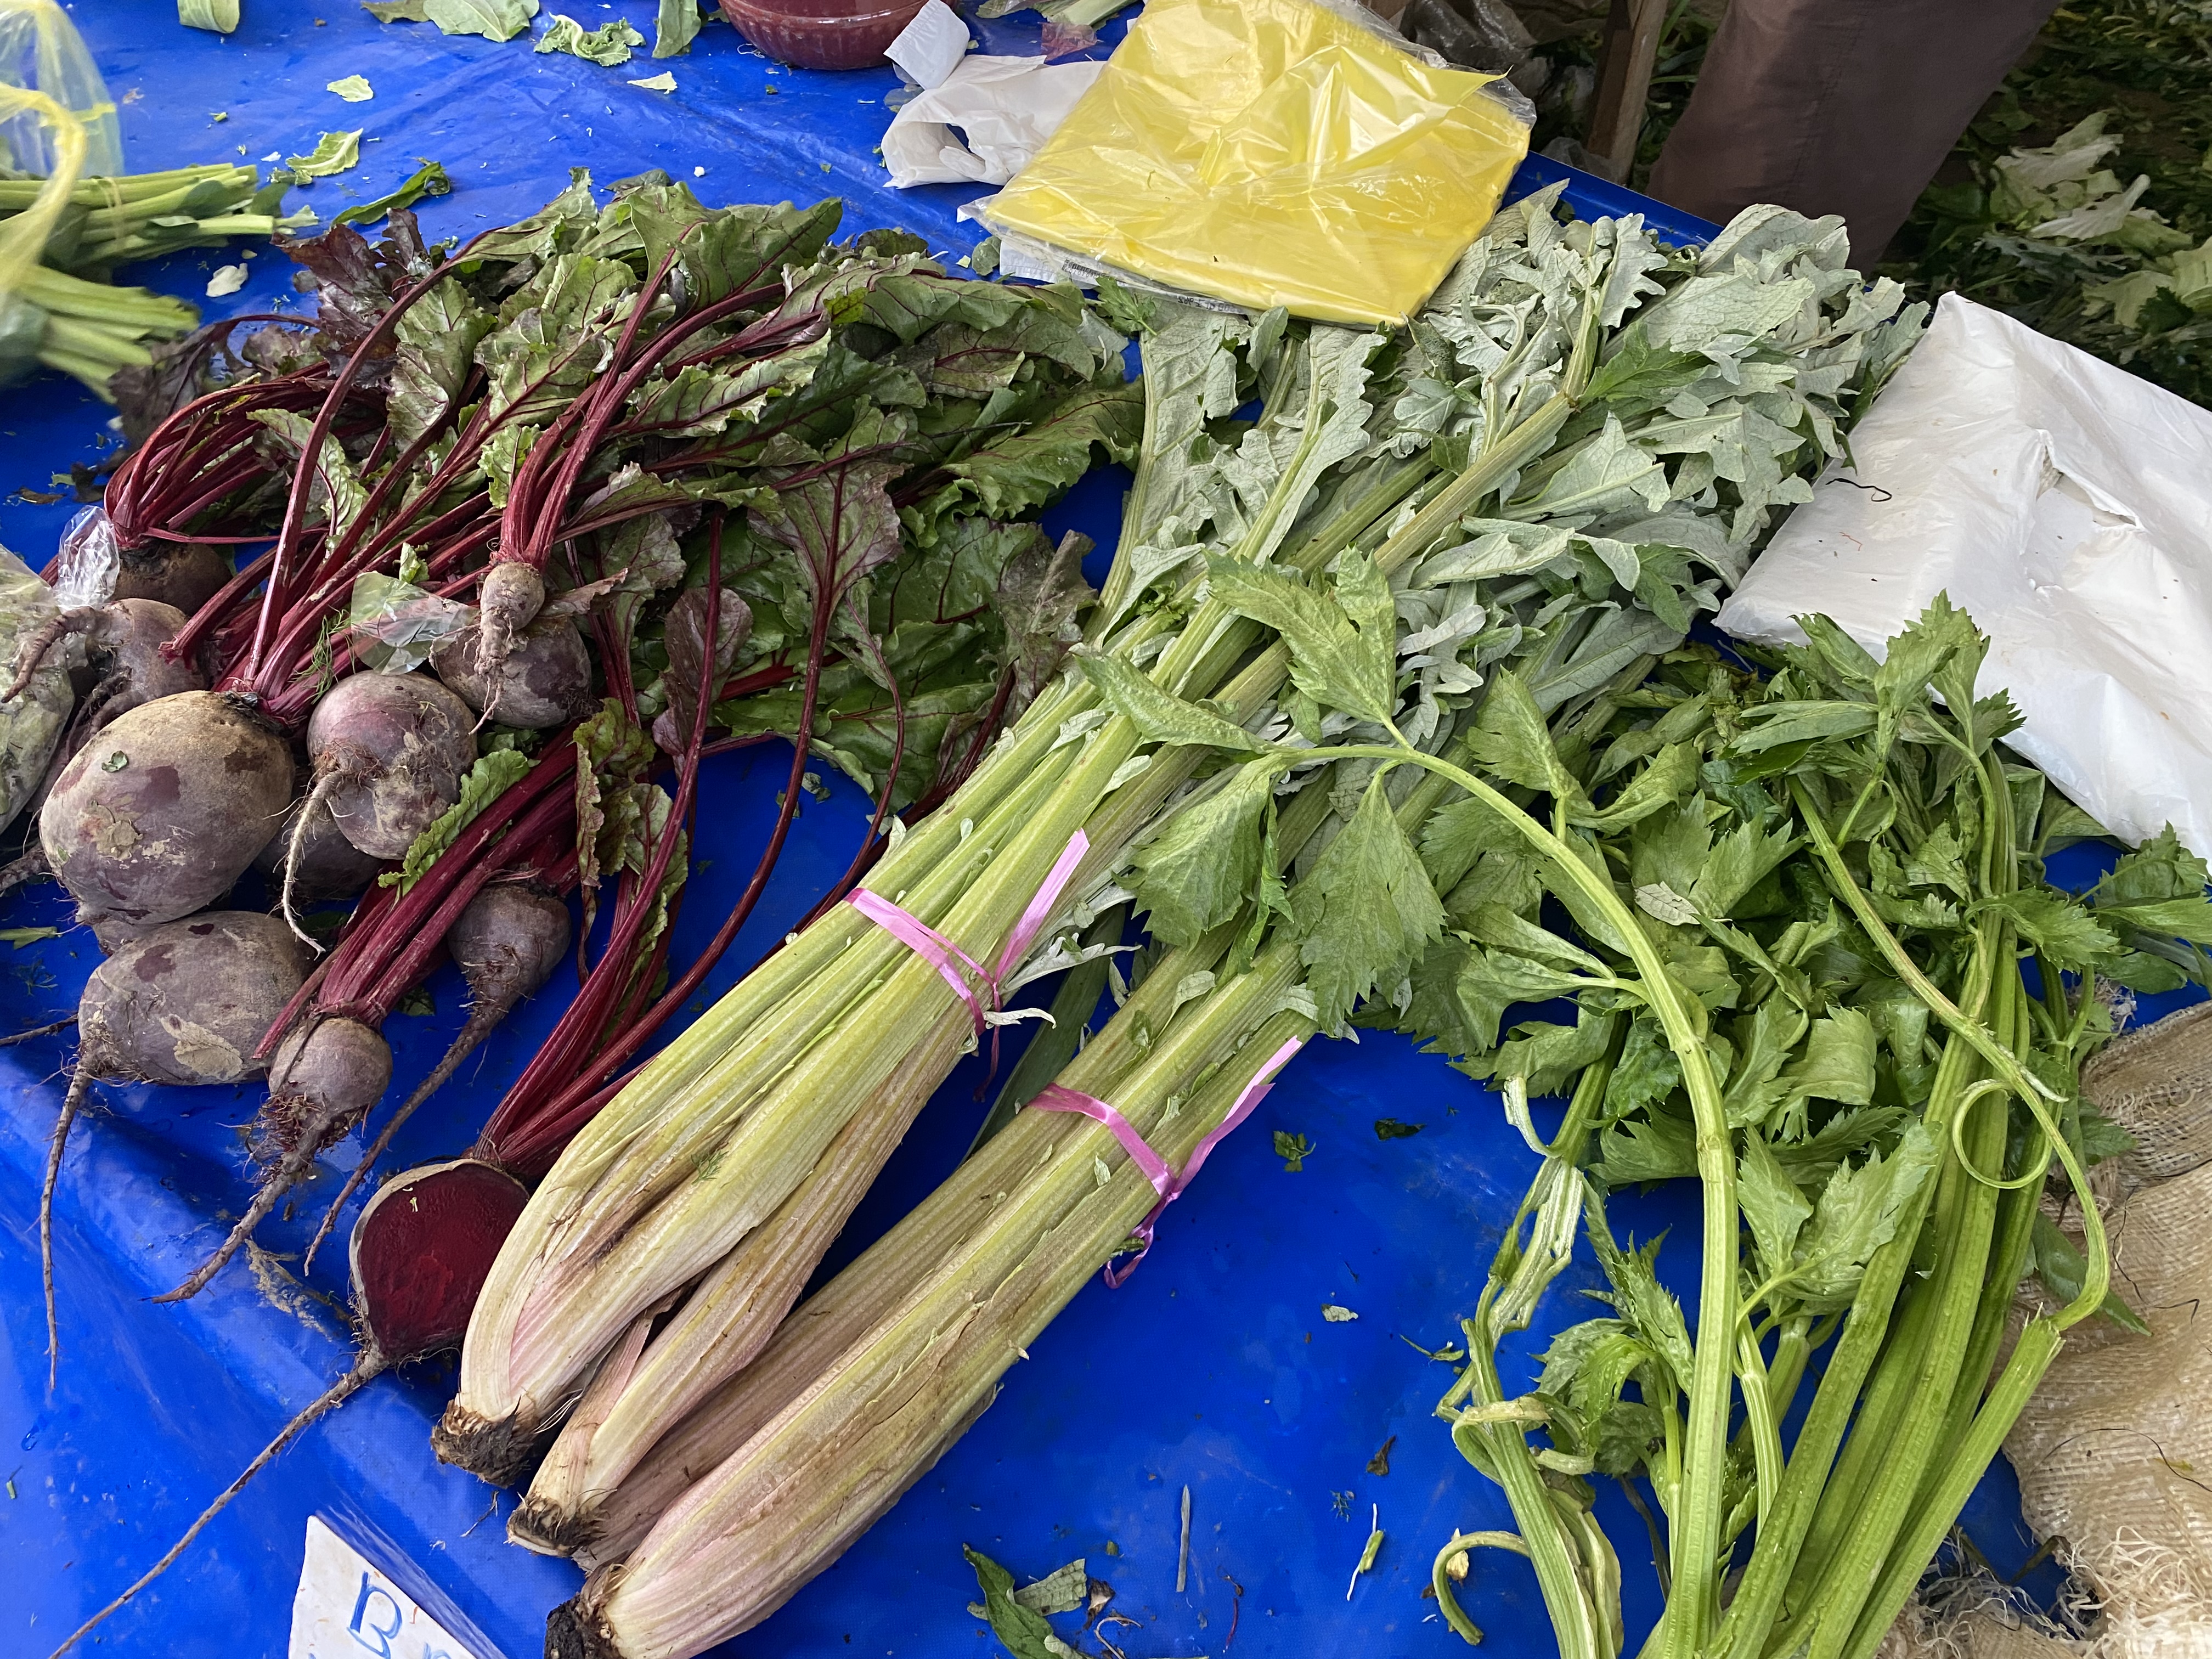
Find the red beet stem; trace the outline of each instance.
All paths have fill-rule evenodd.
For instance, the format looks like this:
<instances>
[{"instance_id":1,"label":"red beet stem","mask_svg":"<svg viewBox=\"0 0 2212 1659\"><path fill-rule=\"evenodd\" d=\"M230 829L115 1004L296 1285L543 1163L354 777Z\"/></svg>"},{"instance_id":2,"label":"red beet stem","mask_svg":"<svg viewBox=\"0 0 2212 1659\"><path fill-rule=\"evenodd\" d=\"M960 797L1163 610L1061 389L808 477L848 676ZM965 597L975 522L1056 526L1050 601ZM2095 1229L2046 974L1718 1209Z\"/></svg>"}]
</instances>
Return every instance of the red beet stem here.
<instances>
[{"instance_id":1,"label":"red beet stem","mask_svg":"<svg viewBox=\"0 0 2212 1659\"><path fill-rule=\"evenodd\" d=\"M607 945L573 1002L493 1115L477 1143L483 1148L498 1148L544 1111L549 1096L556 1106L581 1076L601 1079L695 989L744 921L726 921L699 963L643 1018L651 1023L643 1029L618 1006L651 981L651 963L634 963L636 939L653 907L680 834L693 815L700 752L703 750L714 699L703 694L697 698L685 751L678 760L678 789L665 830L644 873L619 896ZM710 529L703 636L712 645L720 626L721 520L718 515ZM748 914L764 880L759 871L739 909ZM773 847L778 851L796 792L796 778ZM602 1051L627 1043L622 1053L605 1060ZM665 951L665 932L653 955Z\"/></svg>"},{"instance_id":2,"label":"red beet stem","mask_svg":"<svg viewBox=\"0 0 2212 1659\"><path fill-rule=\"evenodd\" d=\"M818 617L811 635L799 725L800 732L775 824L744 891L701 954L651 1007L608 1032L596 1052L548 1099L538 1093L542 1082L526 1071L501 1103L477 1140L476 1155L520 1171L535 1171L617 1091L628 1074L610 1085L606 1080L693 997L751 915L766 888L796 815L827 646L828 618ZM700 709L703 714L710 699L701 698Z\"/></svg>"},{"instance_id":3,"label":"red beet stem","mask_svg":"<svg viewBox=\"0 0 2212 1659\"><path fill-rule=\"evenodd\" d=\"M371 351L390 334L401 317L470 255L477 242L493 233L489 228L394 298L353 349L329 389L306 438L294 476L272 559L270 578L245 671L246 680L263 690L282 690L281 684L262 689L259 683L269 628L277 614L278 596L288 579L287 559L297 559L304 537L304 518L313 479L325 440L331 435L343 402L367 364Z\"/></svg>"}]
</instances>

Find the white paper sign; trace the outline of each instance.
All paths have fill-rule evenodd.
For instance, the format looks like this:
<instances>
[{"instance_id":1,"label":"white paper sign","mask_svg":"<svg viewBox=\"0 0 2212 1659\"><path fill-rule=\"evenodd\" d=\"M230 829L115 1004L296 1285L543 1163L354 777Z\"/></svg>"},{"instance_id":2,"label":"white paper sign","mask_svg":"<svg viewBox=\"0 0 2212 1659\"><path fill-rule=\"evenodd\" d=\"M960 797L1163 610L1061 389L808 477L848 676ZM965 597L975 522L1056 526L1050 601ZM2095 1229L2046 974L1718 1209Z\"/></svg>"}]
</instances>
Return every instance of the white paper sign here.
<instances>
[{"instance_id":1,"label":"white paper sign","mask_svg":"<svg viewBox=\"0 0 2212 1659\"><path fill-rule=\"evenodd\" d=\"M410 1596L315 1516L307 1520L303 1563L294 1605L288 1659L486 1659L453 1638Z\"/></svg>"}]
</instances>

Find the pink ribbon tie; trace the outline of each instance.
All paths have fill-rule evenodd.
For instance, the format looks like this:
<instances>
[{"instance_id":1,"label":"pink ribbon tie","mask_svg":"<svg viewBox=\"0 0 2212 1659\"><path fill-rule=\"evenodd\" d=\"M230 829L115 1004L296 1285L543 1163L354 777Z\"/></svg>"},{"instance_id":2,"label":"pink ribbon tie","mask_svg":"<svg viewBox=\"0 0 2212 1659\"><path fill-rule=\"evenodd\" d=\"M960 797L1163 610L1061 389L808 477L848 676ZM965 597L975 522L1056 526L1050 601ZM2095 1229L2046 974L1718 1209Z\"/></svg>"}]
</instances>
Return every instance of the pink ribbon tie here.
<instances>
[{"instance_id":1,"label":"pink ribbon tie","mask_svg":"<svg viewBox=\"0 0 2212 1659\"><path fill-rule=\"evenodd\" d=\"M1141 1243L1133 1260L1118 1273L1109 1264L1103 1274L1109 1287L1119 1289L1149 1252L1158 1218L1198 1175L1213 1149L1249 1116L1267 1093L1276 1076L1304 1045L1300 1038L1285 1041L1243 1091L1223 1121L1198 1142L1184 1170L1177 1176L1123 1114L1107 1103L1054 1082L1029 1103L1030 1109L1078 1114L1096 1121L1111 1132L1158 1194L1158 1201L1131 1235Z\"/></svg>"},{"instance_id":2,"label":"pink ribbon tie","mask_svg":"<svg viewBox=\"0 0 2212 1659\"><path fill-rule=\"evenodd\" d=\"M1002 1008L1003 981L1019 964L1089 849L1087 837L1080 829L1075 832L1016 924L995 967L987 969L951 940L896 903L864 887L855 887L845 901L931 963L969 1009L979 1039L990 1024L980 991L988 993L990 1013ZM996 1043L994 1036L993 1071L996 1070Z\"/></svg>"}]
</instances>

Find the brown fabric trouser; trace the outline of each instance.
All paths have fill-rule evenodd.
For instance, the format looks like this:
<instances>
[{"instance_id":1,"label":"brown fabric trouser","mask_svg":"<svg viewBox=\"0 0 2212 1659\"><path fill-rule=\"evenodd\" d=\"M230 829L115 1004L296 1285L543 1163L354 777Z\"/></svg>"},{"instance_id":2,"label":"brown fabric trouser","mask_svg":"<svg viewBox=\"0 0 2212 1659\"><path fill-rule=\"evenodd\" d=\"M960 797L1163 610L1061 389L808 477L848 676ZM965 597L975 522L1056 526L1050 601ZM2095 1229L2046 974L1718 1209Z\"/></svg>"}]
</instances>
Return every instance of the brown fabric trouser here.
<instances>
[{"instance_id":1,"label":"brown fabric trouser","mask_svg":"<svg viewBox=\"0 0 2212 1659\"><path fill-rule=\"evenodd\" d=\"M1667 141L1647 186L1653 197L1719 222L1753 203L1775 203L1813 216L1835 213L1846 219L1855 258L1863 269L1878 258L1966 126L2056 8L2057 0L1734 0L1710 47L1687 109Z\"/></svg>"}]
</instances>

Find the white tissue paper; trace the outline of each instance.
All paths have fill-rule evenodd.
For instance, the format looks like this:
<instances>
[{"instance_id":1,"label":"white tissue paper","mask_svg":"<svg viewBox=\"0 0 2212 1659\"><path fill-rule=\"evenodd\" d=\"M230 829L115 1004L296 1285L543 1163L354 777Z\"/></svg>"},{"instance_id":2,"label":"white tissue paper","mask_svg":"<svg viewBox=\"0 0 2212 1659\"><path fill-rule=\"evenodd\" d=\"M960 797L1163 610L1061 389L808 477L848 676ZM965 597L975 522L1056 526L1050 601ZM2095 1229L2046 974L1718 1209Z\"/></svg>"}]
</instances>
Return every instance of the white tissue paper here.
<instances>
[{"instance_id":1,"label":"white tissue paper","mask_svg":"<svg viewBox=\"0 0 2212 1659\"><path fill-rule=\"evenodd\" d=\"M939 87L954 72L968 52L970 40L967 24L944 0L928 0L886 50L886 57L908 78L926 90Z\"/></svg>"},{"instance_id":2,"label":"white tissue paper","mask_svg":"<svg viewBox=\"0 0 2212 1659\"><path fill-rule=\"evenodd\" d=\"M1061 123L1106 66L1103 61L1052 63L1043 58L979 56L966 57L940 84L917 95L899 110L884 134L883 154L894 187L950 181L1006 185Z\"/></svg>"},{"instance_id":3,"label":"white tissue paper","mask_svg":"<svg viewBox=\"0 0 2212 1659\"><path fill-rule=\"evenodd\" d=\"M1741 639L1772 643L1802 640L1792 616L1822 611L1875 653L1942 591L1993 641L1980 685L2008 688L2027 720L2010 744L2114 834L2137 842L2172 823L2191 850L2212 854L2212 412L1955 295L1943 297L1928 334L1850 437L1856 467L1832 469L1782 527L1720 613L1718 625Z\"/></svg>"}]
</instances>

